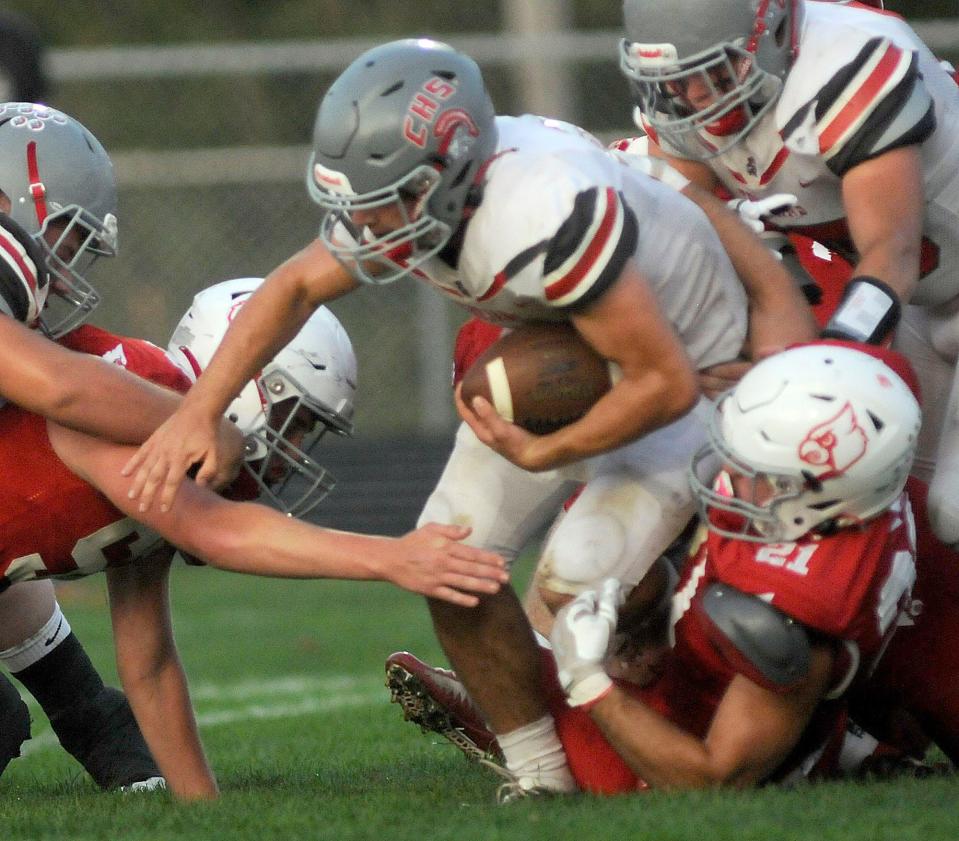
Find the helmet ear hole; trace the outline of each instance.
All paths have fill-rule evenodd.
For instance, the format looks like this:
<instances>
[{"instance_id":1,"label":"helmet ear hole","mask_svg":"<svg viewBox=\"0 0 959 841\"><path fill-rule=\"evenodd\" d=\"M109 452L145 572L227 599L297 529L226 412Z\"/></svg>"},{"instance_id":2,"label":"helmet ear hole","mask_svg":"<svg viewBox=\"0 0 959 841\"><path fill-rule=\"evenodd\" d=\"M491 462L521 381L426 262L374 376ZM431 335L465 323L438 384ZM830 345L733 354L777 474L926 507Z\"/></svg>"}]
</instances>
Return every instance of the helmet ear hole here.
<instances>
[{"instance_id":1,"label":"helmet ear hole","mask_svg":"<svg viewBox=\"0 0 959 841\"><path fill-rule=\"evenodd\" d=\"M785 45L789 29L787 20L783 18L780 22L775 31L774 36L776 44L780 48Z\"/></svg>"}]
</instances>

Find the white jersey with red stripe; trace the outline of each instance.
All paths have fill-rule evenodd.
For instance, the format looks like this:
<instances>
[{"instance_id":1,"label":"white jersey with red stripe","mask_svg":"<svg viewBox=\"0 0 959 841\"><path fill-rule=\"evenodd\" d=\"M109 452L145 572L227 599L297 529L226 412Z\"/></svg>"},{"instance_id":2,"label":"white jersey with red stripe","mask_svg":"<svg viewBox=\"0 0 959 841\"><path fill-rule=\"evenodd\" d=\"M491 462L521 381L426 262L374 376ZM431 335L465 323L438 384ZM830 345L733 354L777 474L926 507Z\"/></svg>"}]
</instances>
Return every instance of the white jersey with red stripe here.
<instances>
[{"instance_id":1,"label":"white jersey with red stripe","mask_svg":"<svg viewBox=\"0 0 959 841\"><path fill-rule=\"evenodd\" d=\"M455 269L437 256L421 265L415 274L485 320L505 325L537 320L563 320L601 295L618 277L631 257L652 286L662 311L675 327L697 368L736 357L742 347L746 326L746 296L727 256L705 215L690 200L632 167L626 166L591 136L569 124L527 115L520 117L498 117L499 147L487 170L482 200L467 224Z\"/></svg>"},{"instance_id":2,"label":"white jersey with red stripe","mask_svg":"<svg viewBox=\"0 0 959 841\"><path fill-rule=\"evenodd\" d=\"M733 149L707 161L719 179L734 195L756 199L781 192L796 195L799 203L777 219L777 226L803 233L846 255L852 255L841 192L841 178L855 165L895 147L920 142L927 204L922 275L914 303L939 304L959 294L959 133L959 87L906 22L894 14L836 3L807 0L798 57L789 71L779 101Z\"/></svg>"}]
</instances>

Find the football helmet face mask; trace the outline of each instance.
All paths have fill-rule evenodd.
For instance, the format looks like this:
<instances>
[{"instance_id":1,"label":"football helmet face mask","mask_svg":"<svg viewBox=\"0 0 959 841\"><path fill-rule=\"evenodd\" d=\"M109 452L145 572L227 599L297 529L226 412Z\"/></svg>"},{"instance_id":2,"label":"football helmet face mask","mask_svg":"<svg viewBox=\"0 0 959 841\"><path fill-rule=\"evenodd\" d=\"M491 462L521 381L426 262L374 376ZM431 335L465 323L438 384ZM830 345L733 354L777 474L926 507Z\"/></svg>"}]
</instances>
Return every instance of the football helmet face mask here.
<instances>
[{"instance_id":1,"label":"football helmet face mask","mask_svg":"<svg viewBox=\"0 0 959 841\"><path fill-rule=\"evenodd\" d=\"M624 0L625 37L620 46L620 67L627 78L637 109L637 123L667 142L678 155L703 161L725 152L746 136L777 100L797 51L803 16L803 0L676 0L667 4L652 0Z\"/></svg>"},{"instance_id":2,"label":"football helmet face mask","mask_svg":"<svg viewBox=\"0 0 959 841\"><path fill-rule=\"evenodd\" d=\"M863 351L838 344L816 344L790 349L765 359L750 370L736 386L719 400L709 428L709 442L694 457L690 472L691 484L705 521L713 531L734 538L766 543L792 542L818 527L855 525L877 515L897 499L905 484L914 456L921 418L918 402L906 382L885 363ZM724 465L717 475L717 463Z\"/></svg>"},{"instance_id":3,"label":"football helmet face mask","mask_svg":"<svg viewBox=\"0 0 959 841\"><path fill-rule=\"evenodd\" d=\"M34 237L45 251L53 295L49 297L39 319L47 333L57 338L82 323L99 303L99 294L85 278L96 259L117 254L117 196L112 162L99 141L80 122L57 110L34 103L9 102L0 104L0 188L11 203L9 215Z\"/></svg>"},{"instance_id":4,"label":"football helmet face mask","mask_svg":"<svg viewBox=\"0 0 959 841\"><path fill-rule=\"evenodd\" d=\"M446 45L425 38L394 41L369 50L354 61L332 85L319 105L307 178L308 194L327 212L321 224L320 238L361 282L385 284L404 276L443 248L463 219L465 204L483 164L495 151L497 139L495 115L479 69L473 60Z\"/></svg>"},{"instance_id":5,"label":"football helmet face mask","mask_svg":"<svg viewBox=\"0 0 959 841\"><path fill-rule=\"evenodd\" d=\"M280 510L292 516L304 516L331 491L336 479L316 461L314 453L321 439L328 431L340 435L351 435L356 381L356 359L344 328L328 309L320 306L297 335L235 398L225 414L246 434L245 472L255 481L263 497ZM167 350L180 367L195 379L208 364L236 313L263 281L259 278L242 278L217 284L197 294L174 332Z\"/></svg>"}]
</instances>

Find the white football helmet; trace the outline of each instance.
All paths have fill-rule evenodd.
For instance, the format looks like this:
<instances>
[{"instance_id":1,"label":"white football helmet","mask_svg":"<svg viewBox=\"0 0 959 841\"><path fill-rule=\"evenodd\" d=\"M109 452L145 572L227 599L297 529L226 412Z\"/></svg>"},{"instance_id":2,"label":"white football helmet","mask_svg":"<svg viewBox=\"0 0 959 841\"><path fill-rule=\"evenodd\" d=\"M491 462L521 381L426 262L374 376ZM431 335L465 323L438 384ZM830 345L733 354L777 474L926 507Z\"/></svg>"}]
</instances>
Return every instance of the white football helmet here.
<instances>
[{"instance_id":1,"label":"white football helmet","mask_svg":"<svg viewBox=\"0 0 959 841\"><path fill-rule=\"evenodd\" d=\"M328 494L335 484L334 477L314 460L312 453L325 431L343 435L351 435L356 385L356 360L349 337L337 318L325 307L318 308L295 337L233 400L226 414L247 436L245 468L270 503L291 516L303 516ZM194 381L209 363L236 313L261 284L262 278L242 278L218 283L198 293L172 335L167 351Z\"/></svg>"},{"instance_id":2,"label":"white football helmet","mask_svg":"<svg viewBox=\"0 0 959 841\"><path fill-rule=\"evenodd\" d=\"M625 39L621 42L620 65L628 80L642 125L663 138L682 156L703 161L728 150L746 135L778 98L786 75L797 54L805 0L781 0L758 3L754 0L624 0ZM711 104L697 109L686 95L690 84L709 94Z\"/></svg>"},{"instance_id":3,"label":"white football helmet","mask_svg":"<svg viewBox=\"0 0 959 841\"><path fill-rule=\"evenodd\" d=\"M43 247L51 277L51 290L57 297L49 296L40 317L41 324L51 336L58 337L82 323L99 303L99 293L86 281L86 274L99 256L115 256L117 249L117 195L112 162L97 138L74 118L44 105L21 102L0 103L0 189L11 202L9 214ZM57 237L49 243L44 235L51 230L57 231Z\"/></svg>"},{"instance_id":4,"label":"white football helmet","mask_svg":"<svg viewBox=\"0 0 959 841\"><path fill-rule=\"evenodd\" d=\"M870 353L846 343L818 343L785 350L758 363L719 401L710 425L710 441L694 457L689 477L706 523L719 534L765 543L791 542L812 530L855 525L880 513L902 493L914 456L921 418L918 402L906 380L877 356L908 366L891 351L870 348ZM747 494L734 482L737 475L752 480ZM724 465L717 476L717 460ZM717 512L739 515L731 518Z\"/></svg>"}]
</instances>

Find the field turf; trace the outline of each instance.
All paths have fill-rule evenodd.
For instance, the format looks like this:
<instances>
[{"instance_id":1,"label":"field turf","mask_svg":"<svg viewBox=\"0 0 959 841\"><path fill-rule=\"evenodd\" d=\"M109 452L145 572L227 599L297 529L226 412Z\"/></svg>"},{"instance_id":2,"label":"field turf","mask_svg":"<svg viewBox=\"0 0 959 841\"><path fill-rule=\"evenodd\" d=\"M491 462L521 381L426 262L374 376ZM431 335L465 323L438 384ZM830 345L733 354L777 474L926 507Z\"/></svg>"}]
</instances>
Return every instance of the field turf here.
<instances>
[{"instance_id":1,"label":"field turf","mask_svg":"<svg viewBox=\"0 0 959 841\"><path fill-rule=\"evenodd\" d=\"M177 641L189 674L204 741L222 787L222 799L213 804L179 805L164 794L125 795L100 793L53 740L41 712L34 706L34 737L25 756L13 762L0 780L0 840L89 839L268 841L275 839L383 839L389 841L456 839L635 839L715 841L772 841L776 839L821 839L825 841L953 841L959 837L959 779L806 786L790 791L771 789L739 793L649 794L607 799L574 797L497 806L493 796L499 781L489 770L467 763L457 751L405 722L383 686L383 661L390 652L403 647L441 663L422 600L380 584L266 581L204 569L175 568L173 596ZM104 582L97 576L59 589L64 611L106 677L115 682Z\"/></svg>"}]
</instances>

